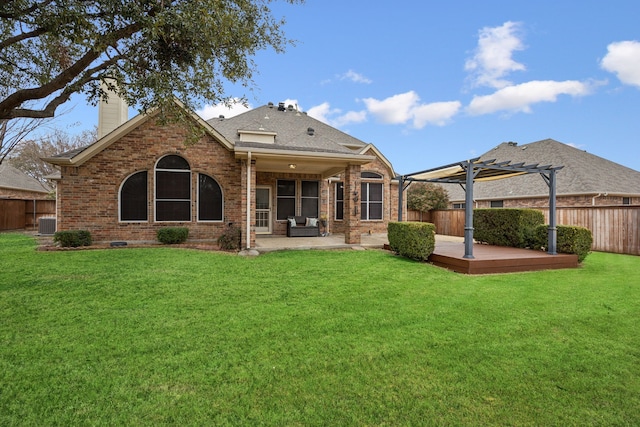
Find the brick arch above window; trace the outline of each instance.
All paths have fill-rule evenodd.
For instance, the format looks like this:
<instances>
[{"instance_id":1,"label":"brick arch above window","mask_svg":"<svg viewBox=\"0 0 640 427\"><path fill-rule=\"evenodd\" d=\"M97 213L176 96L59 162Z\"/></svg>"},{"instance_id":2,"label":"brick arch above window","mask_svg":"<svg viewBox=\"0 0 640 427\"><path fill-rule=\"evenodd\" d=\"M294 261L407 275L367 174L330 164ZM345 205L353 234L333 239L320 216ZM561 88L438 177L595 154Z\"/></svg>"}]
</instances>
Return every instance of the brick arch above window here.
<instances>
[{"instance_id":1,"label":"brick arch above window","mask_svg":"<svg viewBox=\"0 0 640 427\"><path fill-rule=\"evenodd\" d=\"M382 179L384 178L382 174L375 172L368 171L364 171L362 172L361 173L361 178L366 179Z\"/></svg>"}]
</instances>

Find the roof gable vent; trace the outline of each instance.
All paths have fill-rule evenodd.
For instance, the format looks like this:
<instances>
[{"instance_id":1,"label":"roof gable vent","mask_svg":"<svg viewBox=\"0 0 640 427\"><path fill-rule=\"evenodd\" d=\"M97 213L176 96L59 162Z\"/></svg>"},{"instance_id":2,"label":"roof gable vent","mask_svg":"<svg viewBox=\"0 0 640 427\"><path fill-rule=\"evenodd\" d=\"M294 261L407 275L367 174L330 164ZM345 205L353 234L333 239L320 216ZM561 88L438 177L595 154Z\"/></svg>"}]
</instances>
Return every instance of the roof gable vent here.
<instances>
[{"instance_id":1,"label":"roof gable vent","mask_svg":"<svg viewBox=\"0 0 640 427\"><path fill-rule=\"evenodd\" d=\"M240 130L238 131L240 142L249 142L269 144L275 144L275 138L277 134L275 132L267 131L263 128L259 130Z\"/></svg>"},{"instance_id":2,"label":"roof gable vent","mask_svg":"<svg viewBox=\"0 0 640 427\"><path fill-rule=\"evenodd\" d=\"M308 127L307 132L308 135L313 136L315 131L314 130L312 127Z\"/></svg>"}]
</instances>

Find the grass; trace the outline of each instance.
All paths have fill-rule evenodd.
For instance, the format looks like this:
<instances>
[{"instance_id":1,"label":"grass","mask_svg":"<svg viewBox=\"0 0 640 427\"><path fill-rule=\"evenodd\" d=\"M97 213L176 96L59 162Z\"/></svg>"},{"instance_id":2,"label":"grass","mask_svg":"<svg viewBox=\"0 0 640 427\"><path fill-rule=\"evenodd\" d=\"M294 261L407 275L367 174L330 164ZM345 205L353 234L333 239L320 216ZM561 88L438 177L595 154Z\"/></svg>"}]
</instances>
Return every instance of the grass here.
<instances>
[{"instance_id":1,"label":"grass","mask_svg":"<svg viewBox=\"0 0 640 427\"><path fill-rule=\"evenodd\" d=\"M36 252L34 239L18 234L0 234L0 425L517 425L640 425L640 257L592 253L580 269L484 276L466 276L400 258L382 251L290 251L245 258L229 254L168 248Z\"/></svg>"}]
</instances>

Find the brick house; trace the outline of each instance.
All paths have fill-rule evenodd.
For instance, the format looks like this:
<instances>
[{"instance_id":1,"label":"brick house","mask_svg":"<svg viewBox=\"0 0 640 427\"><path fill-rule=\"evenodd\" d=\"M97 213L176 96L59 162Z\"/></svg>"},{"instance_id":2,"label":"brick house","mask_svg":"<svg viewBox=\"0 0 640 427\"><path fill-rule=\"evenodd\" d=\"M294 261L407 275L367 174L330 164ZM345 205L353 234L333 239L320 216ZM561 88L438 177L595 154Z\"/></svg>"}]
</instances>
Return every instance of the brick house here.
<instances>
[{"instance_id":1,"label":"brick house","mask_svg":"<svg viewBox=\"0 0 640 427\"><path fill-rule=\"evenodd\" d=\"M514 142L505 142L480 156L480 160L511 161L511 165L517 163L564 166L557 174L557 192L556 199L557 207L636 205L640 204L640 172L634 170L587 152L551 139L520 145ZM540 208L549 207L548 186L540 176L534 174L514 177L509 179L474 183L474 208L502 207L507 208L535 207ZM458 209L464 208L465 194L463 189L455 185L443 185L448 192L451 208Z\"/></svg>"},{"instance_id":2,"label":"brick house","mask_svg":"<svg viewBox=\"0 0 640 427\"><path fill-rule=\"evenodd\" d=\"M49 199L49 195L53 190L35 179L10 165L5 161L0 166L0 198L10 199L37 200L42 200Z\"/></svg>"},{"instance_id":3,"label":"brick house","mask_svg":"<svg viewBox=\"0 0 640 427\"><path fill-rule=\"evenodd\" d=\"M385 232L389 220L397 218L398 184L391 164L376 148L323 123L292 107L271 103L231 118L219 117L206 122L195 114L189 113L192 124L203 130L203 136L194 144L185 144L189 130L176 124L159 124L154 114L140 115L111 130L98 131L105 135L91 145L46 159L60 168L61 175L57 182L57 230L89 230L96 242L120 241L137 242L153 242L159 228L169 226L188 226L190 241L215 241L231 223L241 228L243 248L255 247L256 234L286 235L287 217L295 215L327 219L326 231L345 234L345 243L358 244L362 233Z\"/></svg>"}]
</instances>

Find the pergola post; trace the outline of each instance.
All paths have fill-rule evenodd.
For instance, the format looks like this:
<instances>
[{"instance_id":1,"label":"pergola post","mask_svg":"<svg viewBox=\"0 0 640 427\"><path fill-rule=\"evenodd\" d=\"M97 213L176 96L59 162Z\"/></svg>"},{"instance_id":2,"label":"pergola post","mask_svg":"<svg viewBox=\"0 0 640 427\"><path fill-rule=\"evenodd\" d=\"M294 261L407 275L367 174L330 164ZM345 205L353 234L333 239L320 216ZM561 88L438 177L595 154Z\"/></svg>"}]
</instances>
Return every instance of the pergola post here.
<instances>
[{"instance_id":1,"label":"pergola post","mask_svg":"<svg viewBox=\"0 0 640 427\"><path fill-rule=\"evenodd\" d=\"M552 255L557 255L557 248L556 205L556 170L551 168L549 175L549 215L548 238L548 253Z\"/></svg>"},{"instance_id":2,"label":"pergola post","mask_svg":"<svg viewBox=\"0 0 640 427\"><path fill-rule=\"evenodd\" d=\"M473 259L473 234L474 230L473 223L473 191L474 171L472 162L468 161L466 164L466 177L465 200L465 224L464 235L465 253L463 258L469 259Z\"/></svg>"}]
</instances>

